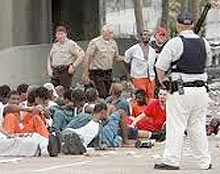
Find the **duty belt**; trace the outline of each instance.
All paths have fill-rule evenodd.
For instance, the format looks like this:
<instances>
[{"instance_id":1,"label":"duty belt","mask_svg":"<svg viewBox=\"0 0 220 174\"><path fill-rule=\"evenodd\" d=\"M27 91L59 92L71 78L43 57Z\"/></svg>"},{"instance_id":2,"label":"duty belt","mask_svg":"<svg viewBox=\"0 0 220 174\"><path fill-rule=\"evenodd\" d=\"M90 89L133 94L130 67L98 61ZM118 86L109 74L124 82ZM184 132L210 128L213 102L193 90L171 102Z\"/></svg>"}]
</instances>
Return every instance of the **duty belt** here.
<instances>
[{"instance_id":1,"label":"duty belt","mask_svg":"<svg viewBox=\"0 0 220 174\"><path fill-rule=\"evenodd\" d=\"M209 91L209 90L207 82L205 82L201 80L196 80L198 81L189 82L185 82L183 83L183 87L203 87L205 86L208 93ZM170 92L171 94L177 91L178 91L178 82L176 81L172 81L174 82L171 82L170 88Z\"/></svg>"}]
</instances>

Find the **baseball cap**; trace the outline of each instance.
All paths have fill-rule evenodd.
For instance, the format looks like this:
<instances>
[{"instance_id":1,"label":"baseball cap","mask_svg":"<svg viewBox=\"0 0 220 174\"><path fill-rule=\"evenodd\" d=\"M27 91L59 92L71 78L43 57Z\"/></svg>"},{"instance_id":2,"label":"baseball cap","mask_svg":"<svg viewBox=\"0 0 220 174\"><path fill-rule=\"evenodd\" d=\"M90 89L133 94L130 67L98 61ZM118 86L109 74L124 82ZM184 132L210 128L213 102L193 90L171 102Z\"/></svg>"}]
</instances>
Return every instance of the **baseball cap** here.
<instances>
[{"instance_id":1,"label":"baseball cap","mask_svg":"<svg viewBox=\"0 0 220 174\"><path fill-rule=\"evenodd\" d=\"M180 13L177 17L177 22L184 25L192 25L194 21L193 17L191 13L187 11L184 11Z\"/></svg>"}]
</instances>

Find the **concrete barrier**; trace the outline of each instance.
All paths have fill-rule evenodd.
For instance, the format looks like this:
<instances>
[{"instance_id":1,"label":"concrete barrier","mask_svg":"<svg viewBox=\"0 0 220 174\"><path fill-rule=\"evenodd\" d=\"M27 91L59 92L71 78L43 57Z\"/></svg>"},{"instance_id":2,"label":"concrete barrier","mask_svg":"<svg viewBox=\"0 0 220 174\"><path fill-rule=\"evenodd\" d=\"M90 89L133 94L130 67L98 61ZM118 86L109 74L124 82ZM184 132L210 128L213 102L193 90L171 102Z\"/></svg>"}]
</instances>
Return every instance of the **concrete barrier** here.
<instances>
[{"instance_id":1,"label":"concrete barrier","mask_svg":"<svg viewBox=\"0 0 220 174\"><path fill-rule=\"evenodd\" d=\"M46 74L46 65L47 55L49 51L51 45L47 44L46 44L41 45L21 46L8 48L0 51L0 85L3 84L7 84L13 88L22 83L34 84L38 84L46 82L48 78Z\"/></svg>"}]
</instances>

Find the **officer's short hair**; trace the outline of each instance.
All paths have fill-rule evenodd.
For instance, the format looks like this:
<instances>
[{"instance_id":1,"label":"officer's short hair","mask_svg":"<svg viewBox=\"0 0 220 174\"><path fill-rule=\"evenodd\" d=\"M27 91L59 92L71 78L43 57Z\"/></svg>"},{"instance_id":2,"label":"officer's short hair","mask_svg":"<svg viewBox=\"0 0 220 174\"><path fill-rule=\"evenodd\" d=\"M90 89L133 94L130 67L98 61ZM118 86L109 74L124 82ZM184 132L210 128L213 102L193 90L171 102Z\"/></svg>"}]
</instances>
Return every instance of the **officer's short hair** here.
<instances>
[{"instance_id":1,"label":"officer's short hair","mask_svg":"<svg viewBox=\"0 0 220 174\"><path fill-rule=\"evenodd\" d=\"M192 25L194 23L194 19L192 14L188 11L184 11L180 12L180 13L177 17L177 22L184 25Z\"/></svg>"},{"instance_id":2,"label":"officer's short hair","mask_svg":"<svg viewBox=\"0 0 220 174\"><path fill-rule=\"evenodd\" d=\"M144 29L140 34L140 36L142 36L144 32L148 32L150 34L151 33L150 30L146 29Z\"/></svg>"},{"instance_id":3,"label":"officer's short hair","mask_svg":"<svg viewBox=\"0 0 220 174\"><path fill-rule=\"evenodd\" d=\"M113 30L114 29L112 24L105 24L102 28L102 32L106 31L107 30L112 29Z\"/></svg>"},{"instance_id":4,"label":"officer's short hair","mask_svg":"<svg viewBox=\"0 0 220 174\"><path fill-rule=\"evenodd\" d=\"M62 32L67 33L67 28L65 27L66 26L60 25L56 27L55 32L57 33L58 32Z\"/></svg>"}]
</instances>

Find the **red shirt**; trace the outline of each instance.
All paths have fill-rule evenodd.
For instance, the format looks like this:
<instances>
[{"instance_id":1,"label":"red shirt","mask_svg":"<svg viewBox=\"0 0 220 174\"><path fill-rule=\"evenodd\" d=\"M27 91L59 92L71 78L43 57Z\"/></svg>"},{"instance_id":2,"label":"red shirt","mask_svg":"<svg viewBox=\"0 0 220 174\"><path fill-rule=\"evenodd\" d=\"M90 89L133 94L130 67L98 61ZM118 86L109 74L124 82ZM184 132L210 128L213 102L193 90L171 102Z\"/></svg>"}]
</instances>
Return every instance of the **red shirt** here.
<instances>
[{"instance_id":1,"label":"red shirt","mask_svg":"<svg viewBox=\"0 0 220 174\"><path fill-rule=\"evenodd\" d=\"M147 105L142 105L142 106L137 104L133 104L132 109L132 116L135 117L139 116L142 112L143 114L143 111L146 106Z\"/></svg>"},{"instance_id":2,"label":"red shirt","mask_svg":"<svg viewBox=\"0 0 220 174\"><path fill-rule=\"evenodd\" d=\"M159 131L162 127L166 119L166 112L164 108L163 110L160 104L158 99L154 99L156 100L151 100L149 104L144 108L143 113L149 118L144 118L141 120L136 124L136 128L140 130L145 130L154 132L155 131Z\"/></svg>"}]
</instances>

